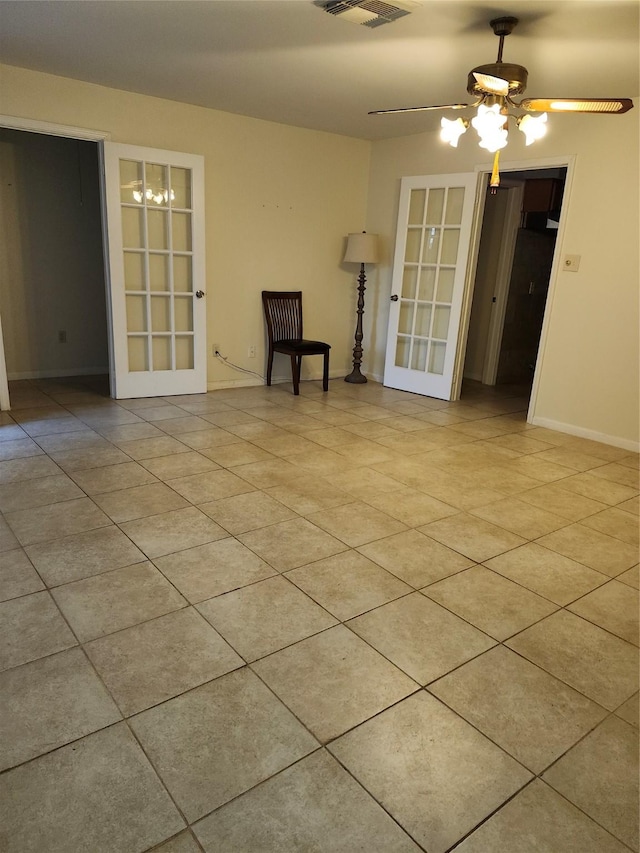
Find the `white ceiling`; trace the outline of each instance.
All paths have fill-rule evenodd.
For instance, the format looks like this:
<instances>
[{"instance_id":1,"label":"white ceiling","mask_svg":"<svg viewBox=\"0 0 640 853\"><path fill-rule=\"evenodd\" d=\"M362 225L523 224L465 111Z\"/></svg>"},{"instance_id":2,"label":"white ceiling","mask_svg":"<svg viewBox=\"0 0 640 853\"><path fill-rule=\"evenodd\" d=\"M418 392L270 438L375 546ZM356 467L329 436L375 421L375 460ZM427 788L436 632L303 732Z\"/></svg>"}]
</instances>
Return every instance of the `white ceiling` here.
<instances>
[{"instance_id":1,"label":"white ceiling","mask_svg":"<svg viewBox=\"0 0 640 853\"><path fill-rule=\"evenodd\" d=\"M467 102L466 79L471 67L495 61L498 41L487 24L492 17L514 14L521 22L505 42L504 61L525 65L529 71L528 97L637 97L639 93L639 0L513 0L478 2L467 0L422 0L414 13L373 30L327 14L308 0L170 0L119 0L107 2L54 0L0 0L0 58L5 63L128 90L293 125L371 139L417 133L437 126L441 113L425 113L371 117L366 111L401 106Z\"/></svg>"}]
</instances>

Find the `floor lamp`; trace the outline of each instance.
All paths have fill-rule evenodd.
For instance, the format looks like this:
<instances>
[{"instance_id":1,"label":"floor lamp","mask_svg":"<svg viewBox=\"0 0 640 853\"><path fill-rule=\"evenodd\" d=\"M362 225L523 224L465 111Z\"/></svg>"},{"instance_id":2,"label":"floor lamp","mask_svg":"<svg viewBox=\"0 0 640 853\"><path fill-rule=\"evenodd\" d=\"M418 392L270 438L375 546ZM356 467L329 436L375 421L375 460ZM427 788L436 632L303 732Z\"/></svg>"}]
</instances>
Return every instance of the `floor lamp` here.
<instances>
[{"instance_id":1,"label":"floor lamp","mask_svg":"<svg viewBox=\"0 0 640 853\"><path fill-rule=\"evenodd\" d=\"M366 383L367 379L360 371L363 350L362 345L363 334L362 327L362 318L364 311L364 297L366 277L365 272L365 263L378 263L378 235L362 232L349 234L344 259L344 263L360 263L360 270L358 284L357 319L355 335L355 345L353 351L353 371L344 378L346 382L358 384Z\"/></svg>"}]
</instances>

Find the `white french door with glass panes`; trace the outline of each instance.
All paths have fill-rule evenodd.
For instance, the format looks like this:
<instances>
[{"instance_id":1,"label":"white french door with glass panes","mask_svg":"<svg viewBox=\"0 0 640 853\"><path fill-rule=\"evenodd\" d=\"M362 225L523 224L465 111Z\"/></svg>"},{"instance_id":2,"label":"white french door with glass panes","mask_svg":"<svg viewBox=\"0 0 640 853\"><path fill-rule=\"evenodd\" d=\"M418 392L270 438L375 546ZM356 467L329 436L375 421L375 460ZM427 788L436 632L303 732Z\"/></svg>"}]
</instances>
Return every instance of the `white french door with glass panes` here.
<instances>
[{"instance_id":1,"label":"white french door with glass panes","mask_svg":"<svg viewBox=\"0 0 640 853\"><path fill-rule=\"evenodd\" d=\"M110 307L112 396L118 398L147 397L206 392L206 315L204 293L204 161L202 156L104 142L105 196L108 249L108 290Z\"/></svg>"},{"instance_id":2,"label":"white french door with glass panes","mask_svg":"<svg viewBox=\"0 0 640 853\"><path fill-rule=\"evenodd\" d=\"M477 174L471 174L407 177L402 179L392 281L392 287L384 378L384 385L390 387L447 400L452 399L454 372L474 211Z\"/></svg>"}]
</instances>

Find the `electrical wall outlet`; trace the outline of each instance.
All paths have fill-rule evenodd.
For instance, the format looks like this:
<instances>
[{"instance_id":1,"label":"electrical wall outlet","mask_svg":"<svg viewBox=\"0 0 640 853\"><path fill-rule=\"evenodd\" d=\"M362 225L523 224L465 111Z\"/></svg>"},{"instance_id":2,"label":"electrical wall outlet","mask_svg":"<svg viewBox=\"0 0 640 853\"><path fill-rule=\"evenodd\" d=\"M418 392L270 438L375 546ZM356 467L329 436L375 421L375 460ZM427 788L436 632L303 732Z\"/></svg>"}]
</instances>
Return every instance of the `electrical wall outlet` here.
<instances>
[{"instance_id":1,"label":"electrical wall outlet","mask_svg":"<svg viewBox=\"0 0 640 853\"><path fill-rule=\"evenodd\" d=\"M220 352L220 345L217 343L213 343L212 346L212 353L215 358L216 354Z\"/></svg>"},{"instance_id":2,"label":"electrical wall outlet","mask_svg":"<svg viewBox=\"0 0 640 853\"><path fill-rule=\"evenodd\" d=\"M251 358L255 358L256 356L256 346L251 344L248 348L248 357Z\"/></svg>"}]
</instances>

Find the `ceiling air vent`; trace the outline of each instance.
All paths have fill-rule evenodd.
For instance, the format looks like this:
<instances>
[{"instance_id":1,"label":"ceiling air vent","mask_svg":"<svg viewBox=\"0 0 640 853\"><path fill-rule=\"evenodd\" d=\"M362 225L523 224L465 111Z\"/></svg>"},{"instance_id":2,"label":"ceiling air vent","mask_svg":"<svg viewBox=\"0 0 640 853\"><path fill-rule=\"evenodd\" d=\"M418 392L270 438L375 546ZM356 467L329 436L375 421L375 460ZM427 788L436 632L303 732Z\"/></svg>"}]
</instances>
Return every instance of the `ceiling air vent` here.
<instances>
[{"instance_id":1,"label":"ceiling air vent","mask_svg":"<svg viewBox=\"0 0 640 853\"><path fill-rule=\"evenodd\" d=\"M380 0L316 0L315 4L330 14L342 17L346 20L372 28L392 22L410 13L419 3L415 0L394 0L393 4Z\"/></svg>"}]
</instances>

